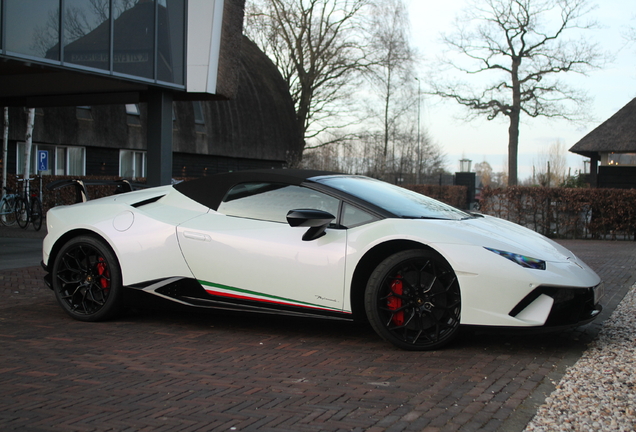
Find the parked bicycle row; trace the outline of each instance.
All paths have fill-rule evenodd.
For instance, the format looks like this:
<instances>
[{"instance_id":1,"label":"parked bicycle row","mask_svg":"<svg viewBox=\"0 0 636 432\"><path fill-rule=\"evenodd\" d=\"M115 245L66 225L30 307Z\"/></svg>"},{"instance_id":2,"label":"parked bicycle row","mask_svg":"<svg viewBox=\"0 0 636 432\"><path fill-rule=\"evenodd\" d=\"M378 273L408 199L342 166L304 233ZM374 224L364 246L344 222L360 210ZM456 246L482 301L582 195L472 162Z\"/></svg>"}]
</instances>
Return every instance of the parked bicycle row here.
<instances>
[{"instance_id":1,"label":"parked bicycle row","mask_svg":"<svg viewBox=\"0 0 636 432\"><path fill-rule=\"evenodd\" d=\"M0 222L7 227L17 223L21 228L26 229L30 222L36 231L40 230L43 222L43 209L42 202L39 195L39 189L34 188L31 184L35 180L39 180L41 185L41 177L30 178L25 184L24 179L17 179L17 182L23 182L21 194L8 187L2 187L6 193L2 196L0 203Z\"/></svg>"}]
</instances>

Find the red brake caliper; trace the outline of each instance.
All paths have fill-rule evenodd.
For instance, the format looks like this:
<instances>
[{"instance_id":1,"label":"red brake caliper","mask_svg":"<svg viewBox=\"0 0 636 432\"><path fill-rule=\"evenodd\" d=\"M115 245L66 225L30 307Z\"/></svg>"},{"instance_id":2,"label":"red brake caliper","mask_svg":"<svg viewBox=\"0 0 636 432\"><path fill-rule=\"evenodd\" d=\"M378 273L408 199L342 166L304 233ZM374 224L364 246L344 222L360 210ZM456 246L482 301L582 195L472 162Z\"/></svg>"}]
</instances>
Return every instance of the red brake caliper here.
<instances>
[{"instance_id":1,"label":"red brake caliper","mask_svg":"<svg viewBox=\"0 0 636 432\"><path fill-rule=\"evenodd\" d=\"M391 288L392 295L387 300L387 305L389 310L396 311L402 307L402 299L397 296L403 295L403 283L399 277L392 281ZM402 326L404 323L404 311L398 311L392 315L391 321L394 325L398 326Z\"/></svg>"},{"instance_id":2,"label":"red brake caliper","mask_svg":"<svg viewBox=\"0 0 636 432\"><path fill-rule=\"evenodd\" d=\"M97 271L99 276L104 276L100 278L100 284L101 288L107 290L109 287L109 272L108 272L104 258L100 257L98 260L97 267Z\"/></svg>"}]
</instances>

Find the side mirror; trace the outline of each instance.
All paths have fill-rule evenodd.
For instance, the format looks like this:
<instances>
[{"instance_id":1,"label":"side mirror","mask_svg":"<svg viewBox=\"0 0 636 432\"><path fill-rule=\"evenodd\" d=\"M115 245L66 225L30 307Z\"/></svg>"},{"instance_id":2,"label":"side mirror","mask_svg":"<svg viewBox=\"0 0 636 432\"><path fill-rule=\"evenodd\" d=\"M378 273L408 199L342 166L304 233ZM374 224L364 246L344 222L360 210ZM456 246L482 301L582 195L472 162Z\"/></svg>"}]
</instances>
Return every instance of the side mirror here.
<instances>
[{"instance_id":1,"label":"side mirror","mask_svg":"<svg viewBox=\"0 0 636 432\"><path fill-rule=\"evenodd\" d=\"M308 209L297 209L288 211L286 218L290 227L309 227L309 230L306 231L302 238L303 241L311 241L319 238L323 236L327 227L336 217L331 214L322 210Z\"/></svg>"}]
</instances>

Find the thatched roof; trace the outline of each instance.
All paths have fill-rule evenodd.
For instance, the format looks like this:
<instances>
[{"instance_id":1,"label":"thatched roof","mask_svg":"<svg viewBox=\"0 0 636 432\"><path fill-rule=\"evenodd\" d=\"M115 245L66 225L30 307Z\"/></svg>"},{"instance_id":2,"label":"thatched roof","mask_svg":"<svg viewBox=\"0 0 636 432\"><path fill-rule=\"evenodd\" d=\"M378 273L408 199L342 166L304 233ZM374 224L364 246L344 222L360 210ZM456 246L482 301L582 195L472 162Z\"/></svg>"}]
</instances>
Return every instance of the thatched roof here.
<instances>
[{"instance_id":1,"label":"thatched roof","mask_svg":"<svg viewBox=\"0 0 636 432\"><path fill-rule=\"evenodd\" d=\"M275 160L288 159L284 156L296 150L302 137L296 122L294 106L286 83L276 66L253 42L243 35L238 74L238 88L234 97L228 101L213 101L208 104L212 120L217 125L213 128L208 128L209 154L217 154L218 149L223 149L224 154L237 157L249 157Z\"/></svg>"},{"instance_id":2,"label":"thatched roof","mask_svg":"<svg viewBox=\"0 0 636 432\"><path fill-rule=\"evenodd\" d=\"M600 152L604 153L608 152L631 153L636 152L636 97L615 114L592 131L570 148L571 152L590 157Z\"/></svg>"}]
</instances>

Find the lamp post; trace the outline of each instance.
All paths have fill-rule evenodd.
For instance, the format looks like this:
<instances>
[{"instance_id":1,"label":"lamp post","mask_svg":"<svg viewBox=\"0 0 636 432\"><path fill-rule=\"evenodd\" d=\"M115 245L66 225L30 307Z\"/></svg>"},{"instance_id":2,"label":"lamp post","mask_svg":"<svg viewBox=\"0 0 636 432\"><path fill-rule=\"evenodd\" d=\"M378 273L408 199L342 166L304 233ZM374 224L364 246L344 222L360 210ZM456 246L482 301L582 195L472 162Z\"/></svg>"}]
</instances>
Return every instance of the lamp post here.
<instances>
[{"instance_id":1,"label":"lamp post","mask_svg":"<svg viewBox=\"0 0 636 432\"><path fill-rule=\"evenodd\" d=\"M455 180L454 184L457 185L466 186L468 189L466 205L466 209L470 209L473 204L475 200L476 188L476 175L474 172L470 172L472 160L468 159L464 157L460 161L460 171L455 173Z\"/></svg>"},{"instance_id":2,"label":"lamp post","mask_svg":"<svg viewBox=\"0 0 636 432\"><path fill-rule=\"evenodd\" d=\"M418 106L417 115L417 156L416 179L416 184L420 184L421 179L420 175L421 169L421 159L422 155L421 155L420 132L420 120L421 114L420 116L421 102L421 83L418 77L415 77L418 83L418 98L417 102Z\"/></svg>"}]
</instances>

